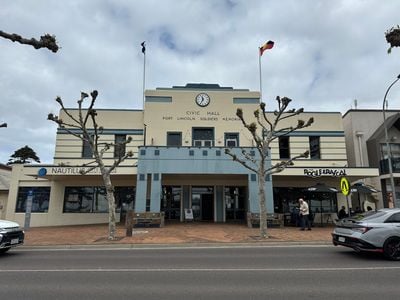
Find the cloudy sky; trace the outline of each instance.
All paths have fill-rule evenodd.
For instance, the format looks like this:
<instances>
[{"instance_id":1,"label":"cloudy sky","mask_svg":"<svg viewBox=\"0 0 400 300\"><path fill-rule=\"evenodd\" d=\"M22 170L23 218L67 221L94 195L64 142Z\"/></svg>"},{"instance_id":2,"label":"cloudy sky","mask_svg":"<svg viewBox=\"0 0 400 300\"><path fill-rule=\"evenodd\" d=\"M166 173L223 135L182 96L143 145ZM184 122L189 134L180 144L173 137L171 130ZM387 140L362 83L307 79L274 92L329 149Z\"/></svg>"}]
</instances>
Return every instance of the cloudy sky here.
<instances>
[{"instance_id":1,"label":"cloudy sky","mask_svg":"<svg viewBox=\"0 0 400 300\"><path fill-rule=\"evenodd\" d=\"M344 113L353 106L356 98L359 108L381 109L384 94L387 88L400 72L400 48L395 48L389 56L384 32L400 23L400 1L396 0L320 0L105 0L30 0L0 0L0 30L10 33L17 33L28 38L37 38L46 33L54 34L62 50L56 53L19 44L0 38L0 123L7 122L8 128L0 128L0 163L6 163L15 150L27 145L34 149L43 163L51 163L53 159L56 125L46 120L49 112L58 113L59 108L54 99L60 95L68 107L75 107L81 91L99 90L98 108L142 109L143 58L140 43L146 40L146 89L184 85L189 82L217 83L223 86L259 90L258 47L268 40L276 42L274 48L264 53L262 60L263 83L263 101L273 106L276 95L291 97L295 107L304 107L306 111L338 111ZM390 109L400 108L400 84L393 87L388 97Z\"/></svg>"}]
</instances>

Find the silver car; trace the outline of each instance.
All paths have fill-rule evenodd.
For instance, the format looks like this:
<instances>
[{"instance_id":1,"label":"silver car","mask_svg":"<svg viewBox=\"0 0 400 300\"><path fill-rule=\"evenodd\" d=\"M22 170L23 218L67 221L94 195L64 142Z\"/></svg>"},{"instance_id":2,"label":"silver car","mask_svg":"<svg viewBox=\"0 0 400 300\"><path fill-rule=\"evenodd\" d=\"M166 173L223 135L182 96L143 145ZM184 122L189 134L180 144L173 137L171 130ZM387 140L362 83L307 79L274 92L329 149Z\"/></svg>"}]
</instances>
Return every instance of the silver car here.
<instances>
[{"instance_id":1,"label":"silver car","mask_svg":"<svg viewBox=\"0 0 400 300\"><path fill-rule=\"evenodd\" d=\"M399 207L394 209L381 209L377 211L371 211L352 217L343 219L337 222L336 226L332 234L332 241L335 246L340 245L352 248L357 252L366 251L383 253L386 258L393 260L400 260L400 211Z\"/></svg>"},{"instance_id":2,"label":"silver car","mask_svg":"<svg viewBox=\"0 0 400 300\"><path fill-rule=\"evenodd\" d=\"M20 228L18 223L10 221L2 220L0 220L0 254L6 252L12 248L23 244L24 242L24 231Z\"/></svg>"}]
</instances>

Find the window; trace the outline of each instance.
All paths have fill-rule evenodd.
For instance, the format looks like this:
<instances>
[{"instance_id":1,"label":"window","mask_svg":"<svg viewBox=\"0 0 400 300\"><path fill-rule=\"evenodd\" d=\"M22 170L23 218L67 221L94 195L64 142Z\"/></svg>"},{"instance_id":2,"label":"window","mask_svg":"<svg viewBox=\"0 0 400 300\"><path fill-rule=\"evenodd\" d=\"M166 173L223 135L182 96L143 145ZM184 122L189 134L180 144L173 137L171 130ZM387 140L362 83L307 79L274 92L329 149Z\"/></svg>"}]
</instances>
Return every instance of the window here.
<instances>
[{"instance_id":1,"label":"window","mask_svg":"<svg viewBox=\"0 0 400 300\"><path fill-rule=\"evenodd\" d=\"M237 133L225 133L225 147L238 147L239 145L239 134Z\"/></svg>"},{"instance_id":2,"label":"window","mask_svg":"<svg viewBox=\"0 0 400 300\"><path fill-rule=\"evenodd\" d=\"M400 158L400 144L398 144L390 143L389 145L391 153L391 158L393 159ZM386 144L381 144L381 154L383 159L387 159L388 158L387 153L387 149Z\"/></svg>"},{"instance_id":3,"label":"window","mask_svg":"<svg viewBox=\"0 0 400 300\"><path fill-rule=\"evenodd\" d=\"M214 144L214 128L193 128L193 146L198 147L212 147Z\"/></svg>"},{"instance_id":4,"label":"window","mask_svg":"<svg viewBox=\"0 0 400 300\"><path fill-rule=\"evenodd\" d=\"M180 132L167 132L167 146L175 147L179 147L182 146L182 133Z\"/></svg>"},{"instance_id":5,"label":"window","mask_svg":"<svg viewBox=\"0 0 400 300\"><path fill-rule=\"evenodd\" d=\"M114 144L115 144L114 149L114 158L118 158L123 157L126 153L126 135L115 135L115 139Z\"/></svg>"},{"instance_id":6,"label":"window","mask_svg":"<svg viewBox=\"0 0 400 300\"><path fill-rule=\"evenodd\" d=\"M114 193L116 208L116 212L125 212L129 210L130 209L134 209L135 205L135 194L136 188L134 187L128 187L118 186L114 188Z\"/></svg>"},{"instance_id":7,"label":"window","mask_svg":"<svg viewBox=\"0 0 400 300\"><path fill-rule=\"evenodd\" d=\"M46 212L48 211L50 196L50 187L20 187L18 191L16 206L16 212L25 212L26 208L26 203L27 199L30 194L32 195L32 205L31 212Z\"/></svg>"},{"instance_id":8,"label":"window","mask_svg":"<svg viewBox=\"0 0 400 300\"><path fill-rule=\"evenodd\" d=\"M290 157L289 139L289 137L287 136L282 136L280 137L279 138L279 151L280 159L289 159Z\"/></svg>"},{"instance_id":9,"label":"window","mask_svg":"<svg viewBox=\"0 0 400 300\"><path fill-rule=\"evenodd\" d=\"M85 140L83 140L82 157L85 158L91 158L93 157L93 153L91 148L90 145L89 141ZM93 136L91 136L91 139L93 139Z\"/></svg>"},{"instance_id":10,"label":"window","mask_svg":"<svg viewBox=\"0 0 400 300\"><path fill-rule=\"evenodd\" d=\"M106 191L104 187L65 187L64 206L63 213L93 213L108 212L108 202L106 196Z\"/></svg>"},{"instance_id":11,"label":"window","mask_svg":"<svg viewBox=\"0 0 400 300\"><path fill-rule=\"evenodd\" d=\"M309 138L310 156L311 159L319 159L321 158L320 151L320 137L318 136L310 136Z\"/></svg>"}]
</instances>

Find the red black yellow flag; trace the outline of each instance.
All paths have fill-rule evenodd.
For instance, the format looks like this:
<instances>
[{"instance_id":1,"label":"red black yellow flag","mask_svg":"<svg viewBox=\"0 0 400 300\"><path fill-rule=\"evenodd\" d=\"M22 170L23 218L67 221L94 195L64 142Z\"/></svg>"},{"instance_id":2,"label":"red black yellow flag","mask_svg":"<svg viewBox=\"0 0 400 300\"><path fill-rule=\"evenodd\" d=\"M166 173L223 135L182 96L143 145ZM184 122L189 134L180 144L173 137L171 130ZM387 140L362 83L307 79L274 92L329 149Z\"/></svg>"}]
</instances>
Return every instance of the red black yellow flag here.
<instances>
[{"instance_id":1,"label":"red black yellow flag","mask_svg":"<svg viewBox=\"0 0 400 300\"><path fill-rule=\"evenodd\" d=\"M270 40L267 42L259 48L260 57L261 56L262 56L264 51L269 49L273 48L274 44L274 42Z\"/></svg>"}]
</instances>

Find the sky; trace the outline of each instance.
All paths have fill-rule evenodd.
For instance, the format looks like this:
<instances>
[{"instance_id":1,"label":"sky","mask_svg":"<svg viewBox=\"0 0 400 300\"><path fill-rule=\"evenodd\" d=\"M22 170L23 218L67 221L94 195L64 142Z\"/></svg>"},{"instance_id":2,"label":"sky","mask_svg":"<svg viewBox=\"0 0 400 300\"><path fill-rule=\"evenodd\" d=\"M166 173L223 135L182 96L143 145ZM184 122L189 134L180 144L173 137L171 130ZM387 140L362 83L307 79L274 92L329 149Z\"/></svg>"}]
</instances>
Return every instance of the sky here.
<instances>
[{"instance_id":1,"label":"sky","mask_svg":"<svg viewBox=\"0 0 400 300\"><path fill-rule=\"evenodd\" d=\"M146 40L146 89L184 85L188 83L214 83L239 89L260 90L258 48L268 40L274 41L276 45L261 56L262 84L262 99L270 110L275 109L275 98L279 95L293 99L292 108L302 107L307 111L332 111L344 113L355 106L355 98L359 109L382 109L384 93L400 72L400 48L394 48L391 54L386 53L389 46L385 39L385 32L400 23L400 0L203 0L30 0L0 0L0 30L10 33L17 33L27 38L38 38L47 33L56 36L60 50L56 53L19 44L0 37L0 123L7 122L8 128L0 128L0 163L6 163L15 150L27 145L35 151L42 163L52 164L55 146L56 125L46 119L49 112L58 114L60 108L54 99L59 95L67 107L75 108L81 91L99 90L96 108L131 109L143 109L143 57L140 44ZM391 89L387 97L389 109L400 109L400 83Z\"/></svg>"}]
</instances>

